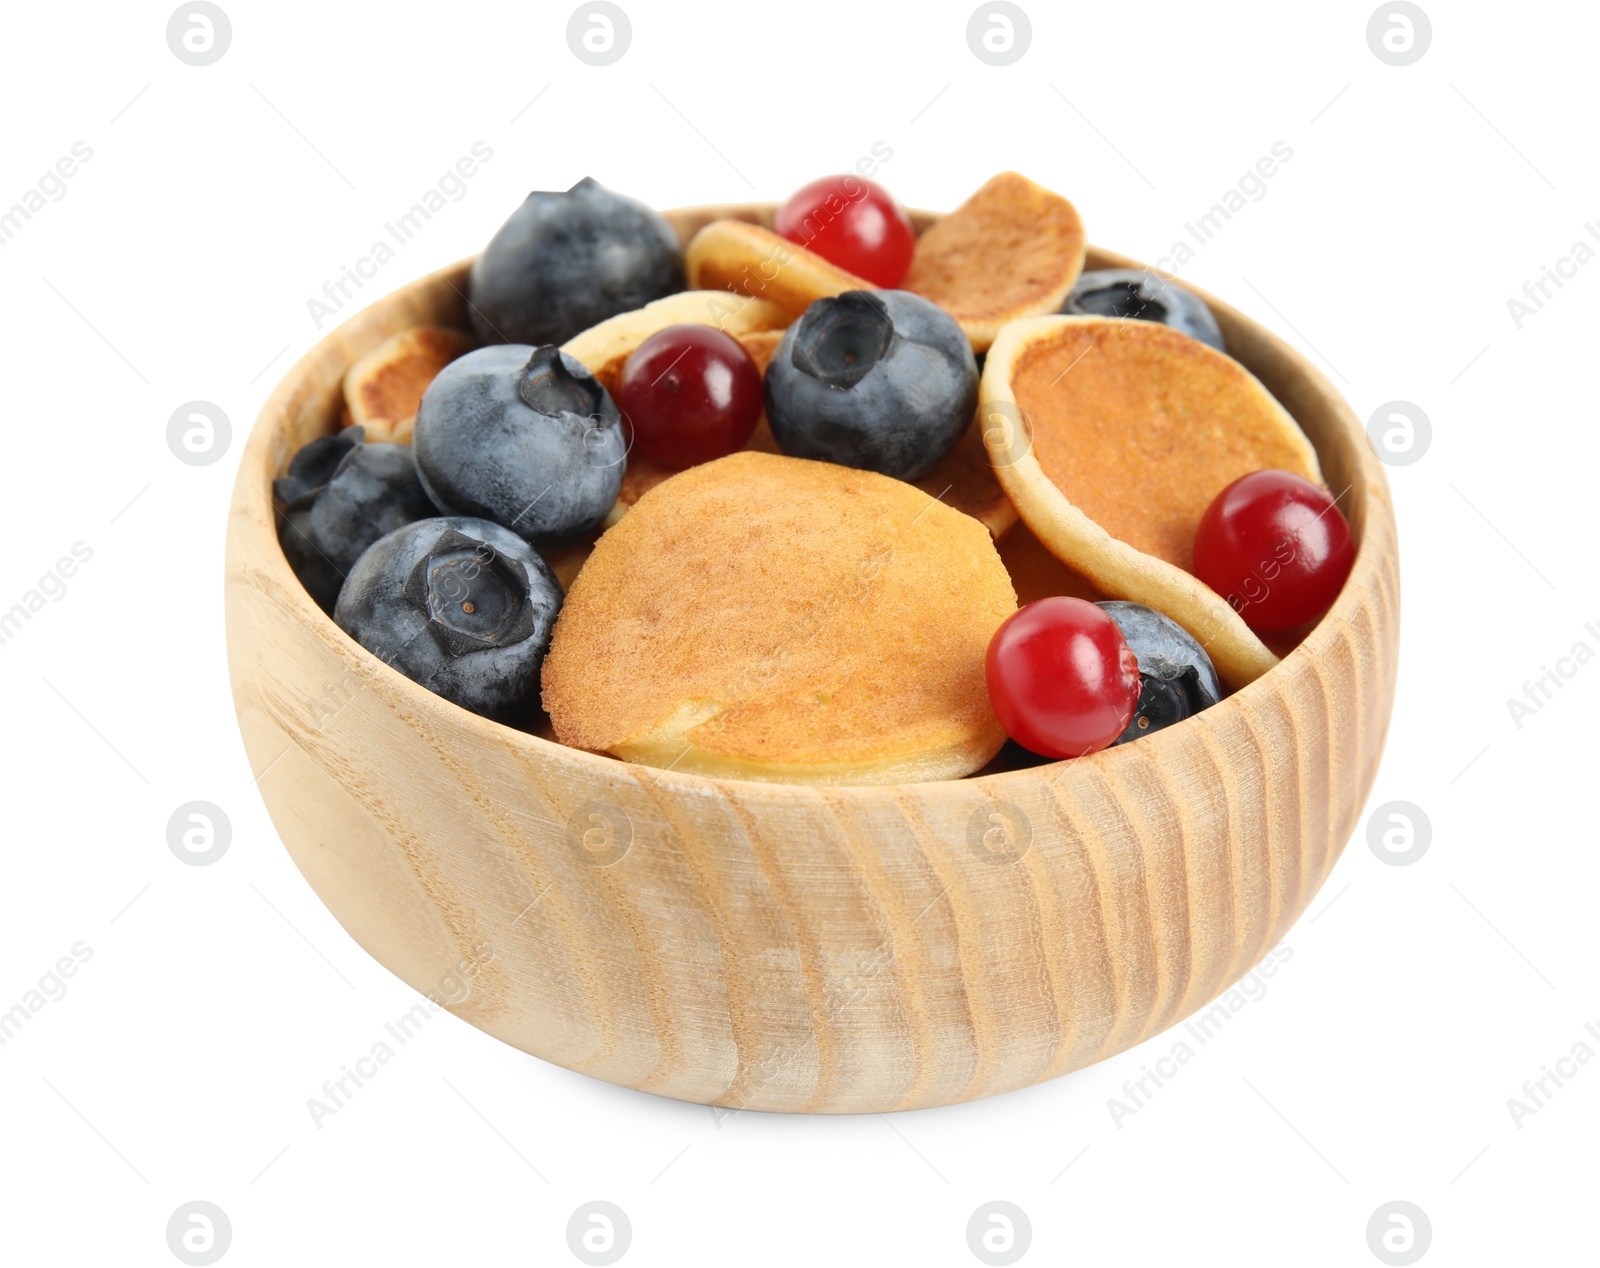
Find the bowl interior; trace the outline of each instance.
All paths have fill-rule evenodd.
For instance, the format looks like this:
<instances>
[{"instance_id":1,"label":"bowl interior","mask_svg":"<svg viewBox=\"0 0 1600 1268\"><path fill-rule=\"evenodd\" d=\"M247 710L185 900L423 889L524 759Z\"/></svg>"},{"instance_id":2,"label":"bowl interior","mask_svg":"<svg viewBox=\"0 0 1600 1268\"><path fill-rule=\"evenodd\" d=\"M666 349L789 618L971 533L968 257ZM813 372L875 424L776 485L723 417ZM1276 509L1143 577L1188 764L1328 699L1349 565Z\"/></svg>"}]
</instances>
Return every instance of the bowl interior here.
<instances>
[{"instance_id":1,"label":"bowl interior","mask_svg":"<svg viewBox=\"0 0 1600 1268\"><path fill-rule=\"evenodd\" d=\"M303 443L338 429L343 408L342 379L347 366L394 334L414 325L433 324L471 330L466 294L469 259L412 282L350 318L315 347L285 379L264 408L240 475L260 492L256 527L272 534L271 485ZM1299 354L1229 304L1185 282L1210 305L1224 333L1229 353L1252 371L1298 422L1316 448L1328 486L1349 520L1358 545L1357 563L1345 590L1319 624L1338 623L1356 602L1357 577L1373 565L1365 545L1367 520L1374 502L1388 510L1388 490L1359 421L1326 379ZM664 212L685 242L706 223L727 217L770 226L777 203L701 207ZM272 555L284 589L309 609L303 619L324 622L330 637L345 638L311 602L273 541ZM1090 245L1085 269L1144 268L1142 262ZM604 763L618 761L605 755L582 754L536 735L485 722L534 746ZM914 210L911 214L918 234L938 219L939 214ZM1095 756L1112 762L1131 748L1124 745ZM1315 640L1313 632L1290 655L1299 658ZM1245 694L1280 671L1276 669L1230 698ZM1001 779L1007 772L968 778ZM675 778L700 779L674 772Z\"/></svg>"}]
</instances>

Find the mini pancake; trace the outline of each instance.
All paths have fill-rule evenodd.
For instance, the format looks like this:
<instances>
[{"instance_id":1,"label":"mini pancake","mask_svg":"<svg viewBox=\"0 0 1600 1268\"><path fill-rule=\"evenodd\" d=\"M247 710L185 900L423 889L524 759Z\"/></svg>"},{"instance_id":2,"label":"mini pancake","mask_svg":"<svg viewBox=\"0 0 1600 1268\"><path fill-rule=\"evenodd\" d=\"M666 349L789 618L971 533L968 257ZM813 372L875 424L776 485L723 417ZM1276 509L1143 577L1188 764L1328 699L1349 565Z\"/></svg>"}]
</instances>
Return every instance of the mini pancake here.
<instances>
[{"instance_id":1,"label":"mini pancake","mask_svg":"<svg viewBox=\"0 0 1600 1268\"><path fill-rule=\"evenodd\" d=\"M997 481L986 451L979 421L975 418L974 423L946 456L926 475L911 483L915 487L940 500L945 504L982 522L996 540L1012 530L1018 519L1017 509Z\"/></svg>"},{"instance_id":2,"label":"mini pancake","mask_svg":"<svg viewBox=\"0 0 1600 1268\"><path fill-rule=\"evenodd\" d=\"M1106 597L1087 579L1052 555L1025 523L1018 523L998 543L998 551L1016 592L1019 607L1045 597L1066 596L1097 602Z\"/></svg>"},{"instance_id":3,"label":"mini pancake","mask_svg":"<svg viewBox=\"0 0 1600 1268\"><path fill-rule=\"evenodd\" d=\"M1013 171L994 176L953 212L933 224L918 238L911 267L902 286L946 308L967 333L975 352L989 348L1001 326L1014 318L1058 312L1083 268L1087 243L1082 221L1072 203Z\"/></svg>"},{"instance_id":4,"label":"mini pancake","mask_svg":"<svg viewBox=\"0 0 1600 1268\"><path fill-rule=\"evenodd\" d=\"M371 442L388 442L408 445L412 443L415 421L414 414L397 421L378 419L367 425L369 429L365 438Z\"/></svg>"},{"instance_id":5,"label":"mini pancake","mask_svg":"<svg viewBox=\"0 0 1600 1268\"><path fill-rule=\"evenodd\" d=\"M826 259L766 228L741 221L719 220L706 225L688 243L685 259L689 285L695 289L730 291L774 303L798 318L814 300L853 290L874 290L871 283L830 263Z\"/></svg>"},{"instance_id":6,"label":"mini pancake","mask_svg":"<svg viewBox=\"0 0 1600 1268\"><path fill-rule=\"evenodd\" d=\"M367 441L410 443L412 426L423 393L444 366L478 345L471 335L445 327L420 326L396 334L350 366L344 380L344 397L352 421L366 427Z\"/></svg>"},{"instance_id":7,"label":"mini pancake","mask_svg":"<svg viewBox=\"0 0 1600 1268\"><path fill-rule=\"evenodd\" d=\"M746 451L683 471L649 492L598 544L568 593L543 670L543 701L560 742L644 764L725 777L822 784L881 783L958 778L979 770L1005 739L988 701L983 662L990 637L1017 605L1010 582L983 525L900 480L830 464Z\"/></svg>"},{"instance_id":8,"label":"mini pancake","mask_svg":"<svg viewBox=\"0 0 1600 1268\"><path fill-rule=\"evenodd\" d=\"M1215 496L1237 477L1264 468L1280 468L1321 483L1316 453L1291 416L1241 364L1209 347L1158 323L1095 317L1052 316L1021 319L1005 326L988 354L980 391L984 437L997 477L1042 544L1108 596L1144 603L1168 615L1202 642L1227 683L1238 688L1271 668L1277 659L1222 598L1191 575L1193 538L1199 520Z\"/></svg>"},{"instance_id":9,"label":"mini pancake","mask_svg":"<svg viewBox=\"0 0 1600 1268\"><path fill-rule=\"evenodd\" d=\"M673 325L688 324L712 326L736 338L763 331L783 331L793 318L783 307L720 290L691 290L668 296L633 311L619 314L573 337L561 349L582 363L608 391L614 394L628 356L649 337Z\"/></svg>"}]
</instances>

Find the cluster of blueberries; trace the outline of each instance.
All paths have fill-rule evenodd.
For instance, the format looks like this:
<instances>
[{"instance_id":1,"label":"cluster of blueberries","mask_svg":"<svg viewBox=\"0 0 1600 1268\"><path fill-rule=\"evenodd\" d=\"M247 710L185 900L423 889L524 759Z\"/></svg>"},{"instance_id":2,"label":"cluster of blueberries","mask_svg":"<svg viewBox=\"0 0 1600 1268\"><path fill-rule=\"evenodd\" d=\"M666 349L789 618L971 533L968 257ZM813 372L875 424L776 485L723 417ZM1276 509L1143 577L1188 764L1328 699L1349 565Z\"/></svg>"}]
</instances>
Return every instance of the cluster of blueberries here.
<instances>
[{"instance_id":1,"label":"cluster of blueberries","mask_svg":"<svg viewBox=\"0 0 1600 1268\"><path fill-rule=\"evenodd\" d=\"M486 716L505 716L537 692L538 675L563 594L543 555L593 534L618 498L629 446L620 413L601 383L558 346L585 328L684 288L684 257L672 226L648 208L586 179L565 193L534 192L495 236L471 270L468 299L472 322L488 345L449 364L424 392L410 445L367 443L359 426L310 441L275 484L280 537L288 562L316 602L365 648L435 693Z\"/></svg>"},{"instance_id":2,"label":"cluster of blueberries","mask_svg":"<svg viewBox=\"0 0 1600 1268\"><path fill-rule=\"evenodd\" d=\"M425 687L477 713L503 717L533 696L563 592L541 553L575 543L596 532L620 493L629 443L622 416L607 390L559 345L596 323L684 289L684 256L672 225L648 207L585 179L566 192L534 192L499 230L471 268L468 300L473 325L488 345L449 363L423 395L410 446L366 442L359 426L305 444L274 487L285 556L312 597L362 646ZM763 403L781 451L914 480L930 470L967 431L977 404L979 364L962 329L942 308L908 291L863 289L816 301L786 332L765 374ZM1149 683L1125 739L1180 719L1221 698L1216 676L1203 650L1171 620L1136 604L1109 604ZM1221 349L1216 321L1199 298L1139 271L1084 274L1062 311L1159 320Z\"/></svg>"}]
</instances>

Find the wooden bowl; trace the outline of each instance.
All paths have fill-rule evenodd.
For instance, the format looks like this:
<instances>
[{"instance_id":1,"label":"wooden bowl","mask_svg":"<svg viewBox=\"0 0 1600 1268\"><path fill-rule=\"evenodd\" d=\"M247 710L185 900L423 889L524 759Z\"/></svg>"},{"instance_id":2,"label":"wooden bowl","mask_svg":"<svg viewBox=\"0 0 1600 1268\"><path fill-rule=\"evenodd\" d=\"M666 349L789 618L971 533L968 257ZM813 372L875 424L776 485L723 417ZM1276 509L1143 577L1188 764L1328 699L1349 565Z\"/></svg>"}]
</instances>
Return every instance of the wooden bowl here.
<instances>
[{"instance_id":1,"label":"wooden bowl","mask_svg":"<svg viewBox=\"0 0 1600 1268\"><path fill-rule=\"evenodd\" d=\"M1321 374L1275 336L1209 296L1230 348L1301 422L1360 541L1355 567L1335 607L1280 666L1184 725L1079 760L963 780L888 787L824 788L722 780L627 765L494 724L441 700L368 655L320 612L289 570L275 536L269 485L301 443L336 426L345 367L390 335L418 322L466 326L464 263L412 283L351 318L308 353L273 391L247 443L230 511L225 580L229 660L240 729L267 808L298 869L351 936L398 977L488 1033L550 1062L636 1089L718 1106L806 1112L883 1111L952 1103L1031 1085L1106 1058L1169 1027L1214 999L1281 939L1325 881L1370 791L1391 712L1398 632L1398 564L1390 493L1357 418ZM770 204L669 212L684 237L717 215L770 221ZM1088 268L1131 267L1135 262L1091 247Z\"/></svg>"}]
</instances>

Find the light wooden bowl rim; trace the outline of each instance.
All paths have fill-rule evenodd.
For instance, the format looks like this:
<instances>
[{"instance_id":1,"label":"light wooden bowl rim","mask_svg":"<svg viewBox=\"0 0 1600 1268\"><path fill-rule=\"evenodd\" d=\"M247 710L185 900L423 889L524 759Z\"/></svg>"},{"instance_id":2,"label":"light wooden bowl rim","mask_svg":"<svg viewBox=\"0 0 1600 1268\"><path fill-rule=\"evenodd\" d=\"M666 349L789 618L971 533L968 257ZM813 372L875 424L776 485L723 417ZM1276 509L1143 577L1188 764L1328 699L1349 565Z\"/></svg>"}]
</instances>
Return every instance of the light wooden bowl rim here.
<instances>
[{"instance_id":1,"label":"light wooden bowl rim","mask_svg":"<svg viewBox=\"0 0 1600 1268\"><path fill-rule=\"evenodd\" d=\"M319 363L345 343L351 328L377 309L409 291L447 283L459 291L474 256L402 285L342 322L301 357L270 392L252 428L240 464L230 514L230 532L243 535L229 549L244 551L268 571L276 589L293 608L300 626L319 634L340 657L357 659L370 673L387 674L418 710L451 709L454 723L488 739L517 744L541 760L567 763L591 776L602 777L627 764L607 755L571 748L471 713L440 698L393 669L348 637L316 604L292 572L277 540L271 496L271 481L279 474L280 432L292 418L291 403L303 379L315 374ZM1367 525L1373 515L1393 519L1387 481L1359 420L1329 380L1309 361L1272 332L1198 286L1167 275L1208 302L1225 332L1241 330L1289 364L1331 408L1340 428L1334 437L1312 440L1324 465L1348 472L1351 500L1344 506L1358 540L1357 558L1342 592L1314 630L1275 667L1183 726L1203 724L1215 714L1246 709L1272 689L1288 664L1316 656L1333 632L1360 609L1368 591L1379 584L1383 562ZM998 793L1057 771L1062 762L917 785L830 785L829 794L873 798L893 795L907 788L975 784ZM670 770L655 770L651 784L688 792L723 786L762 789L772 797L809 794L815 788L706 776ZM696 225L717 218L770 219L776 202L687 207L662 213ZM1093 764L1108 772L1153 756L1151 747L1182 727L1072 761ZM1090 245L1086 268L1154 269L1132 258ZM913 210L919 232L941 214ZM1250 358L1237 358L1261 378ZM1330 465L1329 445L1340 450Z\"/></svg>"}]
</instances>

